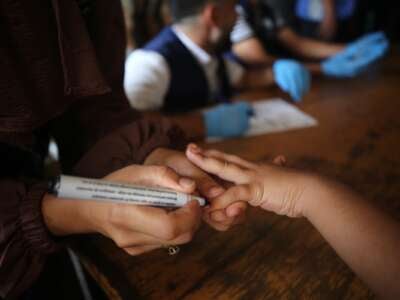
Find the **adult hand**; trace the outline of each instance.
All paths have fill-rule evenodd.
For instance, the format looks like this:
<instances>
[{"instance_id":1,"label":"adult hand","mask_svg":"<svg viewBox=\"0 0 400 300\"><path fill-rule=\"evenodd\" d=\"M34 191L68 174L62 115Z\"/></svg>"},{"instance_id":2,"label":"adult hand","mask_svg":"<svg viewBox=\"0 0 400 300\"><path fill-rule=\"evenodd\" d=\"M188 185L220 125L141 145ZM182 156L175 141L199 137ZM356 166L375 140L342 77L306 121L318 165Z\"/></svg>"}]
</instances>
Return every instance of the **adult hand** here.
<instances>
[{"instance_id":1,"label":"adult hand","mask_svg":"<svg viewBox=\"0 0 400 300\"><path fill-rule=\"evenodd\" d=\"M360 65L367 65L371 63L384 55L387 51L389 47L389 42L386 36L383 32L377 32L368 34L351 43L345 48L344 53L345 55L357 60Z\"/></svg>"},{"instance_id":2,"label":"adult hand","mask_svg":"<svg viewBox=\"0 0 400 300\"><path fill-rule=\"evenodd\" d=\"M348 50L352 51L353 50L363 50L361 49L368 46L377 45L388 45L388 40L384 32L380 31L379 32L375 32L373 33L367 34L348 44Z\"/></svg>"},{"instance_id":3,"label":"adult hand","mask_svg":"<svg viewBox=\"0 0 400 300\"><path fill-rule=\"evenodd\" d=\"M151 153L145 161L145 165L163 165L172 169L181 176L192 179L196 184L196 191L201 195L207 198L212 204L215 198L225 192L225 188L202 170L190 162L186 157L184 153L168 149L159 148ZM216 230L223 231L227 230L231 227L244 221L247 207L247 203L243 202L239 202L220 209L219 210L210 212L208 207L203 210L203 220Z\"/></svg>"},{"instance_id":4,"label":"adult hand","mask_svg":"<svg viewBox=\"0 0 400 300\"><path fill-rule=\"evenodd\" d=\"M207 137L232 137L239 136L243 134L248 130L249 126L249 120L252 114L252 109L251 105L245 102L236 102L238 103L227 104L223 104L219 105L212 109L204 112L204 118L206 130Z\"/></svg>"},{"instance_id":5,"label":"adult hand","mask_svg":"<svg viewBox=\"0 0 400 300\"><path fill-rule=\"evenodd\" d=\"M138 255L168 245L177 245L186 243L190 241L201 222L202 213L197 201L192 201L182 208L169 212L160 208L117 203L73 200L75 201L61 200L50 195L46 195L42 204L42 209L45 222L50 231L56 235L65 235L77 233L89 233L98 232L110 238L121 248L131 255ZM193 193L196 187L193 180L180 176L171 169L164 166L143 166L133 165L117 171L104 178L113 181L124 182L169 188L186 193Z\"/></svg>"},{"instance_id":6,"label":"adult hand","mask_svg":"<svg viewBox=\"0 0 400 300\"><path fill-rule=\"evenodd\" d=\"M230 155L214 150L205 151L194 145L189 145L186 154L189 160L196 165L207 172L227 181L236 184L214 200L210 210L217 210L232 204L238 201L247 201L250 205L291 217L303 217L303 208L301 203L303 191L308 187L308 176L301 173L284 167L278 166L284 164L284 157L275 158L274 164L255 164L244 160L236 156Z\"/></svg>"},{"instance_id":7,"label":"adult hand","mask_svg":"<svg viewBox=\"0 0 400 300\"><path fill-rule=\"evenodd\" d=\"M293 60L284 59L280 59L275 62L273 66L273 70L275 81L281 89L290 94L290 95L295 102L299 102L308 91L309 91L311 83L311 79L310 72L301 64Z\"/></svg>"},{"instance_id":8,"label":"adult hand","mask_svg":"<svg viewBox=\"0 0 400 300\"><path fill-rule=\"evenodd\" d=\"M333 56L322 62L322 70L325 75L337 77L353 77L357 75L367 68L371 64L383 56L387 51L389 47L389 43L385 35L381 31L376 33L370 34L363 37L350 44L341 52Z\"/></svg>"}]
</instances>

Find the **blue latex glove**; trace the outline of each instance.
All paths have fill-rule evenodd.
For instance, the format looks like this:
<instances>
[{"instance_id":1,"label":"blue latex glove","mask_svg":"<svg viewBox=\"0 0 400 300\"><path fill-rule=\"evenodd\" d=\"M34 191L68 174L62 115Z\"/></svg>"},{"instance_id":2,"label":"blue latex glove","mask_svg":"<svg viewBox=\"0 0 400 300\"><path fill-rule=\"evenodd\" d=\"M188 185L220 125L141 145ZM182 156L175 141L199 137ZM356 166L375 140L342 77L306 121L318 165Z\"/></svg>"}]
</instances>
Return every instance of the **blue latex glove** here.
<instances>
[{"instance_id":1,"label":"blue latex glove","mask_svg":"<svg viewBox=\"0 0 400 300\"><path fill-rule=\"evenodd\" d=\"M310 88L311 80L310 72L301 64L293 60L285 59L280 59L275 62L273 66L273 70L275 81L281 89L290 94L290 95L295 102L300 102L304 94L308 92Z\"/></svg>"},{"instance_id":2,"label":"blue latex glove","mask_svg":"<svg viewBox=\"0 0 400 300\"><path fill-rule=\"evenodd\" d=\"M360 65L370 63L381 57L385 54L389 47L389 42L386 36L383 32L375 32L364 36L349 44L341 54L345 57L351 58L354 60Z\"/></svg>"},{"instance_id":3,"label":"blue latex glove","mask_svg":"<svg viewBox=\"0 0 400 300\"><path fill-rule=\"evenodd\" d=\"M226 104L222 104L208 111L204 112L204 117L206 128L206 132L208 137L231 137L240 136L248 130L249 126L249 119L253 112L251 105L245 102L236 102L238 103Z\"/></svg>"},{"instance_id":4,"label":"blue latex glove","mask_svg":"<svg viewBox=\"0 0 400 300\"><path fill-rule=\"evenodd\" d=\"M360 48L367 46L379 44L387 44L388 40L384 32L380 31L364 35L355 41L349 44L348 45L347 49Z\"/></svg>"},{"instance_id":5,"label":"blue latex glove","mask_svg":"<svg viewBox=\"0 0 400 300\"><path fill-rule=\"evenodd\" d=\"M343 51L332 57L326 60L322 64L322 70L325 75L337 77L353 77L357 75L367 68L372 63L383 56L387 51L389 47L389 43L384 33L380 32L376 32L365 36L348 45Z\"/></svg>"}]
</instances>

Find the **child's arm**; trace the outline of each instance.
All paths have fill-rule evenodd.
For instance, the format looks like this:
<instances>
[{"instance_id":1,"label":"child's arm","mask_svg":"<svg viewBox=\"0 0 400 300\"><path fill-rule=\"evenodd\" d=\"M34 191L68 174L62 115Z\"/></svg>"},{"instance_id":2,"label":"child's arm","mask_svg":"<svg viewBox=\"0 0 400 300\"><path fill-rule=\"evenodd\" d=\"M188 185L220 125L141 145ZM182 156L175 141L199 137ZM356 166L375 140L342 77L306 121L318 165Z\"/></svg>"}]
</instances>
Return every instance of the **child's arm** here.
<instances>
[{"instance_id":1,"label":"child's arm","mask_svg":"<svg viewBox=\"0 0 400 300\"><path fill-rule=\"evenodd\" d=\"M260 165L245 161L238 157L229 155L216 151L204 151L194 146L189 146L187 156L192 162L204 170L236 184L212 202L211 210L221 210L233 202L240 201L248 201L250 205L291 217L306 217L324 237L340 256L371 288L379 296L386 299L400 299L400 223L374 208L360 197L343 186L318 176L274 165Z\"/></svg>"},{"instance_id":2,"label":"child's arm","mask_svg":"<svg viewBox=\"0 0 400 300\"><path fill-rule=\"evenodd\" d=\"M362 198L341 185L324 179L313 178L309 188L304 193L300 200L304 209L303 213L341 257L371 288L379 296L386 299L399 299L400 295L400 226L399 222L384 214L379 210L375 208Z\"/></svg>"}]
</instances>

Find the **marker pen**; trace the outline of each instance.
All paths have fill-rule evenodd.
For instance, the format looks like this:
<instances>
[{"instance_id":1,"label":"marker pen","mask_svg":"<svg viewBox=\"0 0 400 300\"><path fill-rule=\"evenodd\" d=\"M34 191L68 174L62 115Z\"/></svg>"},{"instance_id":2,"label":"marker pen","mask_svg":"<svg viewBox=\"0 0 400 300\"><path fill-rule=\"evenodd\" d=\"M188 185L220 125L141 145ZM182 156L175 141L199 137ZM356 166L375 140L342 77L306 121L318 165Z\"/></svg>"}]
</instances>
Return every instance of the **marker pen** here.
<instances>
[{"instance_id":1,"label":"marker pen","mask_svg":"<svg viewBox=\"0 0 400 300\"><path fill-rule=\"evenodd\" d=\"M126 183L114 182L105 180L91 179L61 175L49 183L49 192L61 198L89 200L112 202L127 203L136 205L140 205L162 207L181 207L193 200L197 200L201 206L206 206L206 200L200 197L194 196L164 188L140 186Z\"/></svg>"}]
</instances>

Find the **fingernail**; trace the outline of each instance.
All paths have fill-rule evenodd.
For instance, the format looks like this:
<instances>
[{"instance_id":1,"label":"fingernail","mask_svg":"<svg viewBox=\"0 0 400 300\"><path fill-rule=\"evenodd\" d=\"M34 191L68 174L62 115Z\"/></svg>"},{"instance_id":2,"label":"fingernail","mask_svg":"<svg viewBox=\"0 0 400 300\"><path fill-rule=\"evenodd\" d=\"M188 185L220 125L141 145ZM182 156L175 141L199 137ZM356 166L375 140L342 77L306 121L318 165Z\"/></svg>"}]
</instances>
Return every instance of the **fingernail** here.
<instances>
[{"instance_id":1,"label":"fingernail","mask_svg":"<svg viewBox=\"0 0 400 300\"><path fill-rule=\"evenodd\" d=\"M195 144L190 144L189 147L189 151L190 151L195 154L197 154L201 153L201 149Z\"/></svg>"},{"instance_id":2,"label":"fingernail","mask_svg":"<svg viewBox=\"0 0 400 300\"><path fill-rule=\"evenodd\" d=\"M183 187L191 187L196 184L195 183L192 179L191 179L183 177L179 179L179 185Z\"/></svg>"},{"instance_id":3,"label":"fingernail","mask_svg":"<svg viewBox=\"0 0 400 300\"><path fill-rule=\"evenodd\" d=\"M243 210L241 209L236 209L232 211L230 210L227 211L227 215L230 217L236 217L242 214Z\"/></svg>"},{"instance_id":4,"label":"fingernail","mask_svg":"<svg viewBox=\"0 0 400 300\"><path fill-rule=\"evenodd\" d=\"M286 160L285 156L281 155L279 155L276 160L277 160L277 164L281 165L282 166L286 164Z\"/></svg>"}]
</instances>

